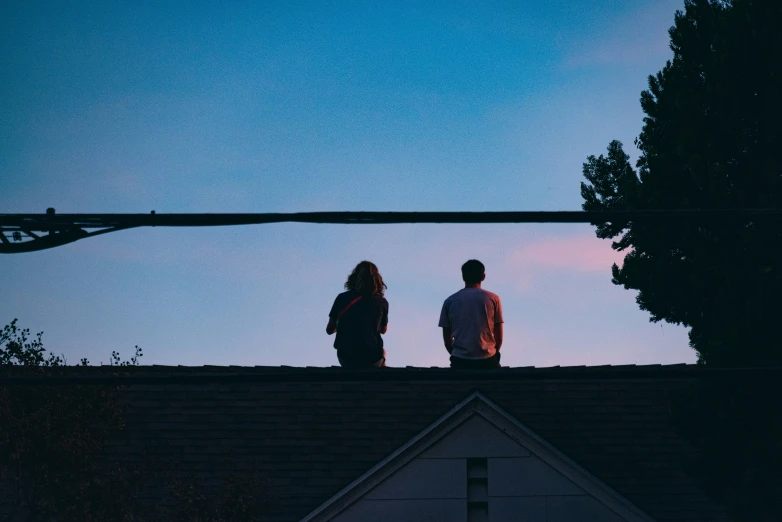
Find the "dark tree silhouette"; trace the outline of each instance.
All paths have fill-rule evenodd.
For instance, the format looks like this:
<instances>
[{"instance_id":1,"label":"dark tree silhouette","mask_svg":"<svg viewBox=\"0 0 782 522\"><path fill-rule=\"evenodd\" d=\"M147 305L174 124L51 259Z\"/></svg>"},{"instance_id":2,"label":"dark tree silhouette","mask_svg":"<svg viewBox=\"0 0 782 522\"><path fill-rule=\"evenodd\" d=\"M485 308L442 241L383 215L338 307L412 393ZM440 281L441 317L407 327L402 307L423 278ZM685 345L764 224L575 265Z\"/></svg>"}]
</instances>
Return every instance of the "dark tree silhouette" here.
<instances>
[{"instance_id":1,"label":"dark tree silhouette","mask_svg":"<svg viewBox=\"0 0 782 522\"><path fill-rule=\"evenodd\" d=\"M39 377L41 381L39 386L0 386L0 481L10 486L11 497L1 499L3 504L12 497L14 501L10 512L0 512L11 520L35 522L41 520L88 521L130 520L135 498L134 480L140 475L128 467L101 463L99 456L108 435L124 426L123 412L118 400L118 386L49 385L46 377L61 374L66 364L65 358L47 352L43 345L42 332L31 337L29 329L19 329L16 318L0 331L0 372ZM117 352L112 352L110 366L136 366L142 351L137 345L135 355L130 361L122 361ZM89 362L82 358L79 366L87 366Z\"/></svg>"},{"instance_id":2,"label":"dark tree silhouette","mask_svg":"<svg viewBox=\"0 0 782 522\"><path fill-rule=\"evenodd\" d=\"M275 500L270 485L246 459L240 463L227 457L222 465L229 471L221 476L198 476L171 456L176 453L162 444L147 446L140 459L105 454L107 443L121 441L125 423L125 410L120 399L123 387L110 384L78 385L49 383L48 377L88 374L89 370L68 369L64 358L47 352L43 345L42 332L32 336L29 329L20 329L15 319L0 330L0 375L36 377L41 381L35 385L0 385L0 520L25 522L74 521L82 522L179 521L261 521ZM142 350L136 345L134 356L124 362L117 351L113 352L103 376L129 375L129 367L138 365ZM149 487L166 487L168 502L151 503L147 495ZM90 362L82 358L78 366L88 366Z\"/></svg>"},{"instance_id":3,"label":"dark tree silhouette","mask_svg":"<svg viewBox=\"0 0 782 522\"><path fill-rule=\"evenodd\" d=\"M581 184L584 210L782 208L782 156L779 151L782 114L782 3L777 0L685 0L684 10L676 12L674 25L669 31L673 57L658 74L649 77L649 89L641 94L641 105L645 115L642 132L635 142L641 153L634 171L619 141L610 142L606 156L589 156L582 170L587 182ZM612 248L628 252L621 267L613 266L613 283L640 291L636 299L641 309L650 312L653 323L662 320L690 327L690 346L696 350L699 362L714 365L777 365L782 363L779 327L780 299L782 295L782 223L745 222L732 224L651 224L638 222L595 224L598 238L616 238Z\"/></svg>"}]
</instances>

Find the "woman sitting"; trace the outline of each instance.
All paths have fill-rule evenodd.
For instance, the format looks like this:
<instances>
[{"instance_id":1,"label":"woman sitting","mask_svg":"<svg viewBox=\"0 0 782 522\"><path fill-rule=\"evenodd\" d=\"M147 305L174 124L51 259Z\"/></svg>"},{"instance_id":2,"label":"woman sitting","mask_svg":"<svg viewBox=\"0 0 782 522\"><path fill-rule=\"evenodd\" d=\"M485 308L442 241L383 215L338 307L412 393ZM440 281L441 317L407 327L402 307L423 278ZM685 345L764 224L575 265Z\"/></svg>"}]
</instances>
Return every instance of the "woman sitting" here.
<instances>
[{"instance_id":1,"label":"woman sitting","mask_svg":"<svg viewBox=\"0 0 782 522\"><path fill-rule=\"evenodd\" d=\"M380 367L385 366L385 354L382 335L387 332L389 304L384 296L385 285L376 265L368 261L362 261L357 265L349 276L344 286L346 291L337 296L329 314L329 320L326 330L328 336L336 332L334 345L341 367L353 369Z\"/></svg>"}]
</instances>

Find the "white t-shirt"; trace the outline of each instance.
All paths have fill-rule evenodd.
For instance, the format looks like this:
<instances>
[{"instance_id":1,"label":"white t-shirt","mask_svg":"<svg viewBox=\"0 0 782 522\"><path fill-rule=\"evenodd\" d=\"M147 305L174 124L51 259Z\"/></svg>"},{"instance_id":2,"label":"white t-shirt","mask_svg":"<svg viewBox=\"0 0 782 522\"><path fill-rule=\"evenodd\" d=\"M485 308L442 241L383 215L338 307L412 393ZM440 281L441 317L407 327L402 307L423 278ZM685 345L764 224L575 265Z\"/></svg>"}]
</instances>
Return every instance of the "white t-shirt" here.
<instances>
[{"instance_id":1,"label":"white t-shirt","mask_svg":"<svg viewBox=\"0 0 782 522\"><path fill-rule=\"evenodd\" d=\"M468 359L481 359L492 357L496 352L496 344L493 332L494 324L503 322L501 301L498 295L481 288L464 288L447 298L443 305L439 322L440 327L451 328L453 339L454 337L452 356Z\"/></svg>"}]
</instances>

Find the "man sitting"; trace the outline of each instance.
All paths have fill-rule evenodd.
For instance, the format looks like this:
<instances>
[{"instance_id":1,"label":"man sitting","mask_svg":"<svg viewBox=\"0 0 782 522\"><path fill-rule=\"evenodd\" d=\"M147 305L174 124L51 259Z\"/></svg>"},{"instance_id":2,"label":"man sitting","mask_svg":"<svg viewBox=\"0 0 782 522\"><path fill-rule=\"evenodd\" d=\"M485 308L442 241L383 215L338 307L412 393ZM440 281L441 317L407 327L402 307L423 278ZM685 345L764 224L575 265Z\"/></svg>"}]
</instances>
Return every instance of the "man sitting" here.
<instances>
[{"instance_id":1,"label":"man sitting","mask_svg":"<svg viewBox=\"0 0 782 522\"><path fill-rule=\"evenodd\" d=\"M485 267L479 260L468 260L461 268L465 287L446 299L442 308L439 323L442 330L445 347L451 356L450 360L452 368L469 369L477 369L496 368L500 366L500 350L503 340L503 322L501 301L498 295L481 288L481 284L485 279Z\"/></svg>"}]
</instances>

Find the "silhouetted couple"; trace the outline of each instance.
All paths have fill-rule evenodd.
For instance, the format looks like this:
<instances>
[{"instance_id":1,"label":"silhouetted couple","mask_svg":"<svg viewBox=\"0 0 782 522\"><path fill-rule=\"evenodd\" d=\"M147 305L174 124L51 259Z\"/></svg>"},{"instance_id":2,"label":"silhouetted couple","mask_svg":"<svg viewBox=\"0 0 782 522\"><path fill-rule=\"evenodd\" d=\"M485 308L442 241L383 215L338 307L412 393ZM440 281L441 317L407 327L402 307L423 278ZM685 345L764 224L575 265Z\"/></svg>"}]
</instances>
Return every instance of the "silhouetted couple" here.
<instances>
[{"instance_id":1,"label":"silhouetted couple","mask_svg":"<svg viewBox=\"0 0 782 522\"><path fill-rule=\"evenodd\" d=\"M480 287L485 279L485 266L478 260L468 260L461 268L465 287L446 299L440 315L439 325L442 329L444 345L450 355L451 368L480 369L496 368L500 366L500 350L503 339L503 327L502 306L499 296ZM384 296L385 285L376 265L368 261L362 261L354 269L345 283L346 291L337 296L329 314L329 320L326 330L329 335L337 333L334 345L341 366L352 369L383 367L386 362L382 334L386 333L388 326L388 303Z\"/></svg>"}]
</instances>

